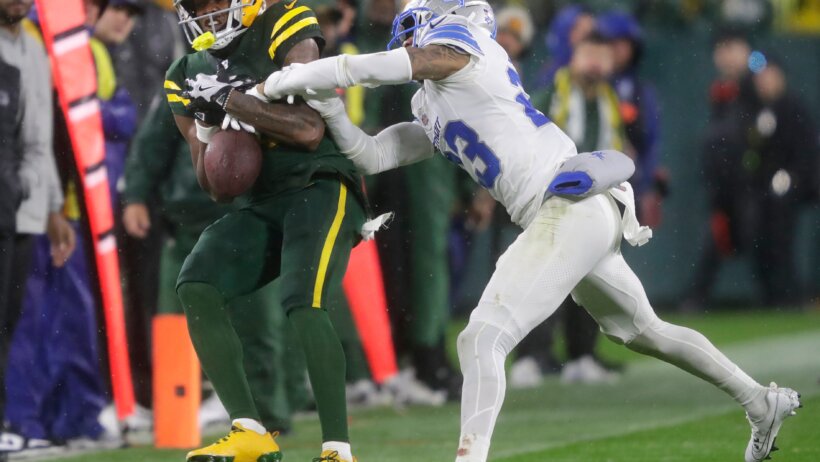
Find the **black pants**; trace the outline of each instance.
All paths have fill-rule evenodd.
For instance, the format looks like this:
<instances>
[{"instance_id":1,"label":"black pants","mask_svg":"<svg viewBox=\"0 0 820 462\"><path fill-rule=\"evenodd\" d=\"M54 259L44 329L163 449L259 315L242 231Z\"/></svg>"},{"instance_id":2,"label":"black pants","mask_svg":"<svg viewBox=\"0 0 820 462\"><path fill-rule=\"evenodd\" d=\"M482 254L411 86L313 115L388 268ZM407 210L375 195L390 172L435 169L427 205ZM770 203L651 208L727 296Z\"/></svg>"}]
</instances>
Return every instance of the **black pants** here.
<instances>
[{"instance_id":1,"label":"black pants","mask_svg":"<svg viewBox=\"0 0 820 462\"><path fill-rule=\"evenodd\" d=\"M3 422L5 406L5 373L8 350L15 327L20 318L22 307L22 299L25 292L25 287L31 264L34 239L34 236L26 234L20 234L13 236L0 236L0 422Z\"/></svg>"}]
</instances>

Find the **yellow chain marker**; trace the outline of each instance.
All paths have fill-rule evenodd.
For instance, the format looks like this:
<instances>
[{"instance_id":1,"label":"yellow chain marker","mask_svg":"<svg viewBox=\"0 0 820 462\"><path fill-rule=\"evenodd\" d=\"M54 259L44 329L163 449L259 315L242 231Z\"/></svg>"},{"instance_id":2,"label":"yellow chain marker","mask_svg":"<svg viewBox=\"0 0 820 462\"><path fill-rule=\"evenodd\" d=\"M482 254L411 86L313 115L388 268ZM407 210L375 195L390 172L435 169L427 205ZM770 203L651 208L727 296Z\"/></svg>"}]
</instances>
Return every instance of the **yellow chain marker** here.
<instances>
[{"instance_id":1,"label":"yellow chain marker","mask_svg":"<svg viewBox=\"0 0 820 462\"><path fill-rule=\"evenodd\" d=\"M216 40L215 35L210 31L202 34L193 41L192 46L196 51L201 51L206 50L212 47Z\"/></svg>"}]
</instances>

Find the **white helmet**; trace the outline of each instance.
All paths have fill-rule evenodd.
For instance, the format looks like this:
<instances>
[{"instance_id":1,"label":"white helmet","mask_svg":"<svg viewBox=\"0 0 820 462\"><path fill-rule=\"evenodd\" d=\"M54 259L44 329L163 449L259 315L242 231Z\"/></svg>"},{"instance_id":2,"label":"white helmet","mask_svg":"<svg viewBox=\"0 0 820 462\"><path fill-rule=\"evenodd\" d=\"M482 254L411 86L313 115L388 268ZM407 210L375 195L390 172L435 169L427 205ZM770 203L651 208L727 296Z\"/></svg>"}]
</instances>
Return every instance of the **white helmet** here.
<instances>
[{"instance_id":1,"label":"white helmet","mask_svg":"<svg viewBox=\"0 0 820 462\"><path fill-rule=\"evenodd\" d=\"M227 8L217 11L196 16L195 10L193 6L193 0L174 0L174 5L178 13L180 21L188 41L196 50L211 49L218 50L224 48L247 30L256 18L264 12L266 7L266 0L232 0ZM227 13L227 22L221 30L216 30L215 17ZM209 22L209 27L202 28L199 22L204 19Z\"/></svg>"},{"instance_id":2,"label":"white helmet","mask_svg":"<svg viewBox=\"0 0 820 462\"><path fill-rule=\"evenodd\" d=\"M392 33L392 38L388 45L388 50L395 45L401 45L412 33L414 46L417 42L416 35L420 29L432 22L439 21L446 15L453 14L464 17L470 22L486 31L491 37L495 38L496 32L496 23L492 8L486 0L410 0L401 13L397 15L393 22Z\"/></svg>"}]
</instances>

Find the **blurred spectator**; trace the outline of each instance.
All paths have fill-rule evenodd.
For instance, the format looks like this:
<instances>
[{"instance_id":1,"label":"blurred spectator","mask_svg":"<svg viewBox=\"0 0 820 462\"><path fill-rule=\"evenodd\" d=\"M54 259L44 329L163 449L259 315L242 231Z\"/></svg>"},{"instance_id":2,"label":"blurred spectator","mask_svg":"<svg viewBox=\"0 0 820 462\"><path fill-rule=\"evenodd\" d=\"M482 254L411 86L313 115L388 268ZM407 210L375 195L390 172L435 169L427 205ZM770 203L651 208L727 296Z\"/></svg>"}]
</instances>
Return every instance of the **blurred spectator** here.
<instances>
[{"instance_id":1,"label":"blurred spectator","mask_svg":"<svg viewBox=\"0 0 820 462\"><path fill-rule=\"evenodd\" d=\"M535 30L532 19L529 12L525 8L514 6L509 6L499 10L496 16L497 31L496 40L506 51L511 61L520 75L527 76L528 74L523 67L522 60L529 56L528 52L534 36ZM524 84L525 89L529 86L525 77Z\"/></svg>"},{"instance_id":2,"label":"blurred spectator","mask_svg":"<svg viewBox=\"0 0 820 462\"><path fill-rule=\"evenodd\" d=\"M183 263L205 228L239 205L221 205L212 201L197 182L190 158L190 148L176 126L169 105L158 98L147 115L135 139L129 155L125 177L123 222L126 232L138 239L145 238L154 224L149 216L146 204L159 197L160 219L167 222L168 238L165 243L160 272L160 291L159 304L154 313L183 315L183 310L176 292L176 280ZM249 385L261 415L263 425L273 431L288 432L291 426L291 414L284 387L286 375L292 370L282 365L284 354L292 355L294 351L284 351L288 344L282 340L285 328L283 311L277 302L279 294L269 286L261 291L232 301L228 307L233 326L239 331L244 353L244 366L247 372ZM200 411L200 425L204 427L221 420L228 422L229 418L216 393L203 401ZM302 383L306 376L301 372Z\"/></svg>"},{"instance_id":3,"label":"blurred spectator","mask_svg":"<svg viewBox=\"0 0 820 462\"><path fill-rule=\"evenodd\" d=\"M615 73L612 79L612 85L618 96L620 103L620 113L625 129L628 142L625 151L635 159L636 171L630 181L633 187L638 208L638 217L642 224L655 228L661 224L661 206L667 183L665 171L659 167L660 129L660 107L654 86L640 77L638 73L643 51L643 31L635 18L627 13L614 11L598 16L598 30L612 42L615 62Z\"/></svg>"},{"instance_id":4,"label":"blurred spectator","mask_svg":"<svg viewBox=\"0 0 820 462\"><path fill-rule=\"evenodd\" d=\"M536 88L548 87L553 84L555 73L570 62L574 46L595 28L595 18L591 11L584 6L572 4L561 9L551 23L549 27L546 39L550 60L541 71L538 78Z\"/></svg>"},{"instance_id":5,"label":"blurred spectator","mask_svg":"<svg viewBox=\"0 0 820 462\"><path fill-rule=\"evenodd\" d=\"M165 73L175 59L186 53L187 45L183 39L178 23L179 19L172 0L143 0L128 3L134 8L141 8L141 14L127 40L110 49L117 75L119 84L127 90L137 108L138 122L146 115L157 92L164 80Z\"/></svg>"},{"instance_id":6,"label":"blurred spectator","mask_svg":"<svg viewBox=\"0 0 820 462\"><path fill-rule=\"evenodd\" d=\"M100 107L105 139L105 161L111 195L112 206L117 210L119 206L118 184L124 172L126 157L130 140L136 131L137 121L136 108L126 88L118 83L118 76L111 59L110 50L122 44L129 36L135 24L135 16L143 12L139 0L109 0L108 6L103 12L93 29L94 38L90 42L97 70L98 90L97 94L100 99Z\"/></svg>"},{"instance_id":7,"label":"blurred spectator","mask_svg":"<svg viewBox=\"0 0 820 462\"><path fill-rule=\"evenodd\" d=\"M18 173L21 156L18 137L20 108L19 104L21 85L19 69L0 60L0 331L2 335L0 339L0 422L4 421L5 386L5 368L9 337L13 326L7 326L7 317L11 314L8 308L9 284L12 278L17 209L22 199L22 190ZM0 434L0 461L7 460L5 451L24 446L22 441L7 441L6 434Z\"/></svg>"},{"instance_id":8,"label":"blurred spectator","mask_svg":"<svg viewBox=\"0 0 820 462\"><path fill-rule=\"evenodd\" d=\"M724 29L718 33L713 46L713 62L718 74L709 89L711 114L704 138L704 147L702 167L709 204L709 221L702 251L693 273L693 281L680 307L683 311L701 311L708 298L717 276L721 260L743 250L754 230L745 229L749 222L748 179L742 163L743 142L740 138L740 107L749 107L752 102L740 103L741 99L752 100L754 92L748 66L751 47L745 36L735 29Z\"/></svg>"},{"instance_id":9,"label":"blurred spectator","mask_svg":"<svg viewBox=\"0 0 820 462\"><path fill-rule=\"evenodd\" d=\"M614 49L608 39L597 32L593 32L577 41L567 66L559 69L555 74L553 87L541 98L536 108L547 114L575 142L578 152L588 152L604 149L623 150L625 139L617 95L607 80L613 76L615 65ZM597 324L587 312L568 298L561 307L567 347L567 361L561 372L563 383L588 383L607 382L615 379L614 366L603 362L595 353L595 347L599 332ZM551 323L547 322L529 334L519 347L519 368L533 373L533 367L525 367L528 355L543 367L546 360L538 358L539 351L548 351L552 348ZM537 379L528 374L517 375L515 370L511 370L511 383L521 379L521 384L537 384Z\"/></svg>"},{"instance_id":10,"label":"blurred spectator","mask_svg":"<svg viewBox=\"0 0 820 462\"><path fill-rule=\"evenodd\" d=\"M0 5L0 58L20 71L20 90L18 95L7 94L7 102L10 106L19 95L19 111L4 113L17 119L17 141L3 146L12 150L19 161L19 170L14 168L9 172L18 172L23 201L17 209L14 238L6 240L6 251L11 254L13 272L0 309L0 378L6 366L6 349L20 317L24 289L32 262L35 240L46 232L48 239L44 238L46 257L54 266L62 266L75 250L75 233L61 213L63 200L52 147L52 92L49 63L42 43L24 27L24 19L32 6L33 0L1 0ZM13 451L25 450L38 442L22 438L16 431L4 432L3 440L12 442L12 447L4 448ZM0 392L0 417L4 409L6 395ZM11 80L3 84L11 85Z\"/></svg>"},{"instance_id":11,"label":"blurred spectator","mask_svg":"<svg viewBox=\"0 0 820 462\"><path fill-rule=\"evenodd\" d=\"M70 230L86 237L77 242L78 252L61 268L57 268L49 261L47 243L41 238L36 241L33 268L27 283L24 313L13 342L7 384L9 396L15 397L8 410L8 422L29 439L59 441L82 447L119 445L119 435L105 435L98 419L107 399L100 363L97 312L97 281L95 268L85 250L93 246L82 213L80 187L66 126L57 122L59 138L56 144L64 166L63 172L66 183L66 214L70 220ZM89 42L97 71L98 90L105 140L105 159L113 208L117 203L116 183L123 170L127 144L135 126L135 111L125 91L118 88L106 45L113 46L127 37L133 24L133 15L140 10L128 1L111 1L111 8L103 9L99 2L86 0L86 26L92 29L99 19L100 28Z\"/></svg>"},{"instance_id":12,"label":"blurred spectator","mask_svg":"<svg viewBox=\"0 0 820 462\"><path fill-rule=\"evenodd\" d=\"M695 292L689 297L690 309L706 302L722 258L747 250L754 257L756 278L761 284L763 304L767 306L791 306L803 301L795 263L795 230L801 206L817 200L819 150L816 129L806 107L796 98L787 92L787 78L781 63L775 56L756 51L749 54L747 64L752 73L749 79L751 92L739 98L728 108L720 141L712 139L712 146L719 145L728 159L734 159L737 171L722 174L739 176L742 180L731 183L736 189L726 191L720 186L720 201L713 201L712 235L705 248L712 254L705 254L697 268ZM738 210L731 214L722 209L732 195L741 196L741 201L728 202ZM707 171L715 162L706 165Z\"/></svg>"},{"instance_id":13,"label":"blurred spectator","mask_svg":"<svg viewBox=\"0 0 820 462\"><path fill-rule=\"evenodd\" d=\"M749 80L745 79L749 72L748 67L748 60L751 50L751 46L743 33L736 29L727 28L720 31L714 41L713 52L713 62L718 73L717 77L710 86L709 95L713 121L719 121L724 117L727 109L739 98L743 84L749 86Z\"/></svg>"}]
</instances>

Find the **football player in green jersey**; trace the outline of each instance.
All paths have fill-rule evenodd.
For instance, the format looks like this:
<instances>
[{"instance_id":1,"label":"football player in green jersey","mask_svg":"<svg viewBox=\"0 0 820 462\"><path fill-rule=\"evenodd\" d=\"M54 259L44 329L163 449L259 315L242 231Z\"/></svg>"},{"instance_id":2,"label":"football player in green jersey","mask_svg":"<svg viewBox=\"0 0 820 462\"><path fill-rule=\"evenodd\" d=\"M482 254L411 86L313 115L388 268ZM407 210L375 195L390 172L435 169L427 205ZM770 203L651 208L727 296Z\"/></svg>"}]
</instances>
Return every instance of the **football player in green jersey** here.
<instances>
[{"instance_id":1,"label":"football player in green jersey","mask_svg":"<svg viewBox=\"0 0 820 462\"><path fill-rule=\"evenodd\" d=\"M248 195L248 205L223 217L205 230L183 266L177 282L177 292L185 308L190 334L203 368L234 422L230 433L216 443L188 454L188 462L268 462L281 460L280 449L261 423L243 370L241 344L225 310L226 302L280 278L282 303L303 347L323 433L322 461L351 462L345 399L345 357L326 310L328 301L341 296L341 282L352 246L357 242L365 216L358 172L325 134L323 118L302 102L280 102L268 103L236 90L260 81L284 66L318 60L323 41L315 14L297 0L178 0L174 1L187 37L197 51L176 61L167 72L165 88L178 127L188 142L200 185L209 192L203 159L206 145L222 125L257 132L264 154L260 175Z\"/></svg>"}]
</instances>

